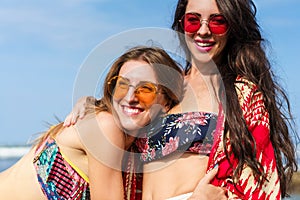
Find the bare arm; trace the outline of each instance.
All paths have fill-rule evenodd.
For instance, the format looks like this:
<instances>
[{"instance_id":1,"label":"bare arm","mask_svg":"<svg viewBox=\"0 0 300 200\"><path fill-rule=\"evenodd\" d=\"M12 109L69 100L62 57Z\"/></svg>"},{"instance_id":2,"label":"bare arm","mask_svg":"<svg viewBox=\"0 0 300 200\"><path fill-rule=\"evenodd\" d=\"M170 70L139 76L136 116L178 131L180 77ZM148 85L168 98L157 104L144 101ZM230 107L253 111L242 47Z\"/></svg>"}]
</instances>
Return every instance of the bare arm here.
<instances>
[{"instance_id":1,"label":"bare arm","mask_svg":"<svg viewBox=\"0 0 300 200\"><path fill-rule=\"evenodd\" d=\"M106 199L108 200L113 199L120 200L124 199L123 185L122 180L122 176L120 171L107 166L103 164L97 159L92 155L88 155L89 169L88 175L89 173L91 199Z\"/></svg>"},{"instance_id":2,"label":"bare arm","mask_svg":"<svg viewBox=\"0 0 300 200\"><path fill-rule=\"evenodd\" d=\"M210 183L210 182L215 176L218 172L218 167L215 167L215 168L205 175L201 180L193 192L192 196L187 200L199 200L197 199L206 200L227 200L226 191L226 189L221 187L217 187L211 184Z\"/></svg>"},{"instance_id":3,"label":"bare arm","mask_svg":"<svg viewBox=\"0 0 300 200\"><path fill-rule=\"evenodd\" d=\"M83 120L79 121L76 125L79 136L87 154L88 160L88 170L91 198L94 199L124 199L124 193L122 177L121 166L125 143L125 137L123 133L119 128L115 122L112 115L110 113L102 112L94 116L87 115Z\"/></svg>"}]
</instances>

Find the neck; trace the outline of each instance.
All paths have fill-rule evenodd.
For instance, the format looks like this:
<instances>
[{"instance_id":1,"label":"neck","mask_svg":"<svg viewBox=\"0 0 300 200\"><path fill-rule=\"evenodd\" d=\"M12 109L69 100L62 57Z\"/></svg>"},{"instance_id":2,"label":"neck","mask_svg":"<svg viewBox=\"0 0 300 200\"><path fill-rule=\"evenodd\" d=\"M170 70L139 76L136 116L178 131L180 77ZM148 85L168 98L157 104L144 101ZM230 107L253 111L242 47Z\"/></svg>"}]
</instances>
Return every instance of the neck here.
<instances>
[{"instance_id":1,"label":"neck","mask_svg":"<svg viewBox=\"0 0 300 200\"><path fill-rule=\"evenodd\" d=\"M129 134L125 134L125 150L129 149L129 148L134 141L136 137L133 136Z\"/></svg>"},{"instance_id":2,"label":"neck","mask_svg":"<svg viewBox=\"0 0 300 200\"><path fill-rule=\"evenodd\" d=\"M186 77L185 79L187 83L188 84L192 87L193 91L198 91L201 96L204 96L207 91L210 95L211 100L212 104L212 110L218 109L218 102L220 102L220 97L219 95L220 89L224 88L221 75L216 69L216 67L214 63L211 65L207 63L206 64L201 66L201 68L199 66L199 65L196 67L192 66L190 70L190 72Z\"/></svg>"},{"instance_id":3,"label":"neck","mask_svg":"<svg viewBox=\"0 0 300 200\"><path fill-rule=\"evenodd\" d=\"M190 73L191 76L196 75L209 76L219 74L219 71L217 66L213 60L208 61L210 62L205 62L195 61L193 58Z\"/></svg>"}]
</instances>

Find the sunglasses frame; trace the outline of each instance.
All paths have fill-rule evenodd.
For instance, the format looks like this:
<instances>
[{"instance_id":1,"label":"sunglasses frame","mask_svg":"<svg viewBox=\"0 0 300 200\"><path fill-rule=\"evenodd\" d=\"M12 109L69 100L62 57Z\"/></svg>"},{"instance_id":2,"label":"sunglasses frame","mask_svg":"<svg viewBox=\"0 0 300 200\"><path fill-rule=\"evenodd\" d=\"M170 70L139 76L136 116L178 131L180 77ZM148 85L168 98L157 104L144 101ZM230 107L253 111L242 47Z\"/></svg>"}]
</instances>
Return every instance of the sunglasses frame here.
<instances>
[{"instance_id":1,"label":"sunglasses frame","mask_svg":"<svg viewBox=\"0 0 300 200\"><path fill-rule=\"evenodd\" d=\"M159 92L158 93L159 87L158 89L158 84L153 83L153 82L146 81L142 83L145 83L143 84L140 83L135 86L130 84L128 84L128 88L126 94L125 93L124 97L120 97L120 98L124 98L128 91L130 87L134 87L135 88L134 93L138 98L139 100L143 101L143 100L139 95L140 92L137 89L141 86L145 85L146 84L151 84L151 85L154 90L154 92L148 92L151 93L155 94L154 98L153 96L153 101L157 95ZM113 89L111 89L110 87L109 92L112 96L113 98L114 96L114 91L116 87L116 84L119 78L123 78L121 79L128 81L126 82L130 83L130 80L127 78L120 76L119 77L118 75L113 77L108 81L108 85L111 85L113 80L115 80L116 81Z\"/></svg>"},{"instance_id":2,"label":"sunglasses frame","mask_svg":"<svg viewBox=\"0 0 300 200\"><path fill-rule=\"evenodd\" d=\"M224 15L220 13L215 14L211 15L208 19L201 19L201 14L193 12L188 12L190 13L185 13L181 18L179 21L180 24L183 30L188 33L196 33L201 27L204 22L208 27L210 31L213 35L221 36L226 34L228 32L229 26L228 28L228 23ZM211 30L210 21L215 17L219 17L217 16L222 16L225 21L226 21L227 27L226 31L223 33L219 34L213 33L212 28ZM198 29L197 30L193 32L189 32L185 30L184 21L184 19L187 14L191 14L195 16L199 19L199 24L200 24Z\"/></svg>"}]
</instances>

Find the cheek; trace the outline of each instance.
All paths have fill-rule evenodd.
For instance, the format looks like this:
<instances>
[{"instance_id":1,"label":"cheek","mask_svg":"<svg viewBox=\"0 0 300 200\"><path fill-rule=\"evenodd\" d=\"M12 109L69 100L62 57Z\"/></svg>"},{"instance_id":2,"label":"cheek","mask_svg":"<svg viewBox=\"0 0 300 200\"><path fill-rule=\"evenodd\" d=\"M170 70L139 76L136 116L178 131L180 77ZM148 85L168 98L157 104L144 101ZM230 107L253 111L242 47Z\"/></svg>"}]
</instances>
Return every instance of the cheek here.
<instances>
[{"instance_id":1,"label":"cheek","mask_svg":"<svg viewBox=\"0 0 300 200\"><path fill-rule=\"evenodd\" d=\"M120 101L113 99L112 102L112 108L117 116L118 115L119 115L120 110L119 109L119 103Z\"/></svg>"},{"instance_id":2,"label":"cheek","mask_svg":"<svg viewBox=\"0 0 300 200\"><path fill-rule=\"evenodd\" d=\"M216 39L216 41L217 41L219 45L217 46L219 46L219 50L222 51L223 51L227 43L227 36L223 36Z\"/></svg>"},{"instance_id":3,"label":"cheek","mask_svg":"<svg viewBox=\"0 0 300 200\"><path fill-rule=\"evenodd\" d=\"M219 38L215 41L217 42L217 47L215 51L216 51L216 56L218 56L222 55L223 50L224 50L227 43L227 39L225 38Z\"/></svg>"},{"instance_id":4,"label":"cheek","mask_svg":"<svg viewBox=\"0 0 300 200\"><path fill-rule=\"evenodd\" d=\"M184 38L185 42L187 45L188 47L194 40L193 41L194 34L189 33L185 33Z\"/></svg>"}]
</instances>

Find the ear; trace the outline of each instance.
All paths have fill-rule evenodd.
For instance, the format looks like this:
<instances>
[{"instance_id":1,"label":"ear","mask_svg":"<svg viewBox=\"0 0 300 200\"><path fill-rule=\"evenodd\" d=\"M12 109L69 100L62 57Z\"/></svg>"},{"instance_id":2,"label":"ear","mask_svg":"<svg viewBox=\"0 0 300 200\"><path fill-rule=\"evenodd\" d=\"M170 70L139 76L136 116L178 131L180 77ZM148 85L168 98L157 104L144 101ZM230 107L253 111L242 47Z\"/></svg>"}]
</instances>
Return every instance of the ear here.
<instances>
[{"instance_id":1,"label":"ear","mask_svg":"<svg viewBox=\"0 0 300 200\"><path fill-rule=\"evenodd\" d=\"M158 93L157 100L157 104L160 104L161 106L162 112L168 112L170 110L170 106L168 100L168 99L164 93Z\"/></svg>"},{"instance_id":2,"label":"ear","mask_svg":"<svg viewBox=\"0 0 300 200\"><path fill-rule=\"evenodd\" d=\"M167 113L170 109L170 105L167 103L166 103L163 108L163 112Z\"/></svg>"}]
</instances>

